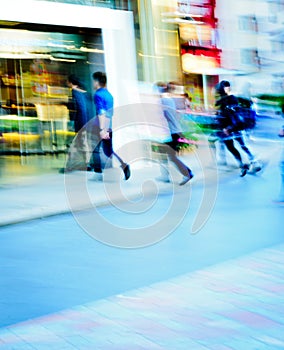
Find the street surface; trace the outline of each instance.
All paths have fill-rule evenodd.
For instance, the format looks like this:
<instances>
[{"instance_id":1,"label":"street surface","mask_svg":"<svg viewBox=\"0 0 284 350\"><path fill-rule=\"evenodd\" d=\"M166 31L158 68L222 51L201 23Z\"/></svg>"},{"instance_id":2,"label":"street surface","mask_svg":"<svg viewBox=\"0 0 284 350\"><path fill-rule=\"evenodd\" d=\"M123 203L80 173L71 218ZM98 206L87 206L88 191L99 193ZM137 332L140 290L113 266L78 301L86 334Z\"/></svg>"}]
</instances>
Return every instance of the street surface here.
<instances>
[{"instance_id":1,"label":"street surface","mask_svg":"<svg viewBox=\"0 0 284 350\"><path fill-rule=\"evenodd\" d=\"M283 219L284 207L272 201L277 197L280 185L279 163L281 144L276 132L283 123L282 119L262 118L250 137L250 145L265 166L260 173L240 178L233 159L228 156L229 165L220 167L217 180L209 158L202 158L202 146L199 151L200 167L190 154L184 161L193 166L196 176L191 183L183 187L169 184L159 185L154 181L158 167L134 171L131 181L123 183L120 190L126 191L124 201L117 194L117 183L112 181L103 184L86 180L88 193L81 193L77 183L82 174L69 175L69 186L57 172L63 159L58 156L56 167L53 158L29 157L21 159L23 166L17 157L1 157L2 197L2 222L30 221L0 227L0 350L95 350L241 350L280 350L284 348L283 271L284 256ZM73 213L48 217L53 214L65 212L66 200L64 191L73 193L75 203L89 196L92 204L94 199L103 199L106 193L113 205L95 207ZM125 243L131 240L130 249L118 248L119 237ZM210 177L202 177L201 170L206 167ZM31 177L47 170L47 175ZM42 217L32 221L27 218Z\"/></svg>"},{"instance_id":2,"label":"street surface","mask_svg":"<svg viewBox=\"0 0 284 350\"><path fill-rule=\"evenodd\" d=\"M214 209L207 222L197 234L191 236L190 229L197 211L202 193L202 186L197 184L185 187L176 194L180 203L188 202L188 191L192 188L191 205L184 218L173 233L163 240L146 248L122 249L102 244L83 231L71 214L48 218L2 228L0 235L0 255L1 277L0 287L1 303L0 323L2 327L117 294L187 273L276 244L283 243L283 207L274 204L272 200L277 194L280 179L277 164L273 163L257 176L248 175L244 178L239 178L235 173L219 183L218 194ZM144 226L147 221L151 222L162 216L169 203L169 195L163 193L149 209L137 215L118 210L114 207L97 208L101 215L114 224L123 227ZM171 210L171 217L165 217L169 224L179 213L179 207ZM104 230L103 221L93 222L99 232ZM92 220L92 210L80 214Z\"/></svg>"}]
</instances>

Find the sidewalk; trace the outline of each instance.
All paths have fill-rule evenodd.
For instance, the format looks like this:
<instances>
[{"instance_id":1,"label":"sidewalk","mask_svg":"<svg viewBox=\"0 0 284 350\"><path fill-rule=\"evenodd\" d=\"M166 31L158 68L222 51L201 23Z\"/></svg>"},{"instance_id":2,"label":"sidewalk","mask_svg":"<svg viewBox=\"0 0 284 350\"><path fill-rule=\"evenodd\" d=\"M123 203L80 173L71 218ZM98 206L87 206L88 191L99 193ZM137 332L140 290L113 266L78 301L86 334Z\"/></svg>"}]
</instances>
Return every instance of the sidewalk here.
<instances>
[{"instance_id":1,"label":"sidewalk","mask_svg":"<svg viewBox=\"0 0 284 350\"><path fill-rule=\"evenodd\" d=\"M284 349L284 276L283 272L284 256L284 245L280 244L251 254L168 280L91 303L74 307L61 312L7 327L0 330L0 350L42 350L46 349L65 350L183 350L279 350Z\"/></svg>"},{"instance_id":2,"label":"sidewalk","mask_svg":"<svg viewBox=\"0 0 284 350\"><path fill-rule=\"evenodd\" d=\"M167 192L172 190L172 186L179 188L178 184L182 177L174 168L172 172L174 184L158 182L154 179L160 174L159 163L149 161L134 167L130 164L132 173L131 178L127 181L121 180L121 170L117 168L107 170L104 183L94 181L94 173L90 173L79 171L69 174L64 175L56 173L52 173L25 177L20 177L10 182L10 179L5 179L4 184L0 185L1 198L0 209L0 226L18 223L30 220L58 214L69 213L71 209L66 195L66 191L78 192L76 203L72 203L72 210L78 210L87 209L93 206L109 205L114 201L120 201L141 197L142 193L145 195L158 191ZM211 181L218 181L218 177L226 177L231 176L238 177L238 170L232 168L228 168L224 171L216 171L216 168L212 167L212 159L208 148L201 146L197 151L197 153L193 152L181 157L192 169L195 175L194 179L184 186L185 191L190 186L203 185L205 177L208 185ZM261 143L256 142L253 146L257 154L261 154L263 160L271 161L277 163L278 160L270 157L278 157L277 149L280 146L276 143L271 145L268 150L266 145L262 146ZM86 186L89 194L88 198L81 195L80 190L82 185ZM235 165L234 159L231 163Z\"/></svg>"},{"instance_id":3,"label":"sidewalk","mask_svg":"<svg viewBox=\"0 0 284 350\"><path fill-rule=\"evenodd\" d=\"M104 175L104 182L99 181L95 181L95 174L91 172L77 171L64 175L57 173L25 177L13 183L0 186L1 198L1 213L0 226L18 223L30 220L58 214L68 213L72 210L78 211L95 206L109 205L113 202L136 198L142 194L151 194L154 190L150 183L154 181L159 191L166 191L171 189L172 184L160 182L156 182L155 179L160 173L158 164L149 164L145 163L141 169L131 168L131 178L126 182L122 177L122 173L119 168L107 169ZM72 202L72 209L70 207L66 193L71 190L76 197L76 203ZM80 192L81 186L87 187L89 197L84 196ZM177 187L181 178L178 174L174 174ZM195 172L197 179L199 174ZM146 186L142 185L146 180Z\"/></svg>"}]
</instances>

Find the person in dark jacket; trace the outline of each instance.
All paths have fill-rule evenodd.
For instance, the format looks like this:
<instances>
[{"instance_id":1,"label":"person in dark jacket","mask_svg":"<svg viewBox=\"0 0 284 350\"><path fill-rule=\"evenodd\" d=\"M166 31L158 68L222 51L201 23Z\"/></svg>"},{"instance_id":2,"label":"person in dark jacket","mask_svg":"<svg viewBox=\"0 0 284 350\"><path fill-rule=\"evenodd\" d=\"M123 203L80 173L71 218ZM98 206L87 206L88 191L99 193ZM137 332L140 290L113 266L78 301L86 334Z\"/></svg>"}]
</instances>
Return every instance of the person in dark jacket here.
<instances>
[{"instance_id":1,"label":"person in dark jacket","mask_svg":"<svg viewBox=\"0 0 284 350\"><path fill-rule=\"evenodd\" d=\"M76 133L80 131L86 124L90 119L91 114L90 107L90 97L85 89L83 85L78 78L74 75L70 75L68 78L67 85L71 88L72 92L72 96L68 103L68 107L70 112L70 120L74 120L74 129Z\"/></svg>"},{"instance_id":2,"label":"person in dark jacket","mask_svg":"<svg viewBox=\"0 0 284 350\"><path fill-rule=\"evenodd\" d=\"M90 119L91 119L92 115L91 99L88 93L81 82L78 77L74 75L69 75L67 82L68 87L71 88L71 96L69 99L67 106L69 110L69 116L70 120L74 122L74 130L77 135L70 146L67 163L65 167L59 170L60 173L65 173L70 172L74 170L82 170L87 169L87 166L89 158L89 150L86 130L83 129Z\"/></svg>"},{"instance_id":3,"label":"person in dark jacket","mask_svg":"<svg viewBox=\"0 0 284 350\"><path fill-rule=\"evenodd\" d=\"M229 152L233 155L239 166L241 170L240 175L242 177L246 175L249 166L243 162L242 158L239 152L236 148L234 144L234 138L242 138L240 134L237 126L234 122L233 117L233 113L229 108L238 105L238 100L235 96L230 93L230 82L223 80L215 87L217 95L218 96L215 105L217 109L217 127L218 131L214 133L213 137L209 138L210 147L215 149L215 142L218 140L225 145ZM238 141L245 152L251 154L247 147L246 147L243 139Z\"/></svg>"}]
</instances>

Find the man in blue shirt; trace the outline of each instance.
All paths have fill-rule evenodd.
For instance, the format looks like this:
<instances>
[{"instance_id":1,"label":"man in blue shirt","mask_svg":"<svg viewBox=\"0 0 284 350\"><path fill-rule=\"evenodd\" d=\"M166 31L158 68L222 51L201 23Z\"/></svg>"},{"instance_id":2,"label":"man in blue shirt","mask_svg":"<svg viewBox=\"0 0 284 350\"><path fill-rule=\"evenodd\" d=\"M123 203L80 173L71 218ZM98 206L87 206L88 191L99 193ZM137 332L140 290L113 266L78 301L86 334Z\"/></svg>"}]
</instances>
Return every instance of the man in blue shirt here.
<instances>
[{"instance_id":1,"label":"man in blue shirt","mask_svg":"<svg viewBox=\"0 0 284 350\"><path fill-rule=\"evenodd\" d=\"M96 146L93 152L93 165L94 170L98 175L98 179L102 179L102 174L103 172L100 154L101 147L106 156L109 158L114 155L118 160L124 173L125 180L128 180L130 176L130 169L128 165L113 151L112 140L112 128L113 106L113 97L106 87L107 82L107 78L105 73L101 72L95 72L93 75L95 93L94 97L94 101L96 109L95 128L99 134L100 141Z\"/></svg>"}]
</instances>

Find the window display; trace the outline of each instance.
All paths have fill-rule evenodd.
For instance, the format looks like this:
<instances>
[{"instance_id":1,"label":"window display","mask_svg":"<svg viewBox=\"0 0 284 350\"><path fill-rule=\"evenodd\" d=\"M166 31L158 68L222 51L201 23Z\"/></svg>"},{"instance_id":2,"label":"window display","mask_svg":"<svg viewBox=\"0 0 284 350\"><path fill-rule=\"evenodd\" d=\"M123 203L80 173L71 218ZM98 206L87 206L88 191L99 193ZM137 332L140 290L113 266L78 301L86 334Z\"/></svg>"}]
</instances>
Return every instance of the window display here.
<instances>
[{"instance_id":1,"label":"window display","mask_svg":"<svg viewBox=\"0 0 284 350\"><path fill-rule=\"evenodd\" d=\"M101 30L51 26L45 26L17 23L1 23L0 30L0 132L2 136L0 146L0 152L5 154L10 153L37 153L66 152L68 144L75 134L73 122L69 117L68 101L71 95L71 91L67 84L67 79L70 74L74 74L79 77L86 90L91 94L91 75L94 70L104 70L104 55Z\"/></svg>"}]
</instances>

